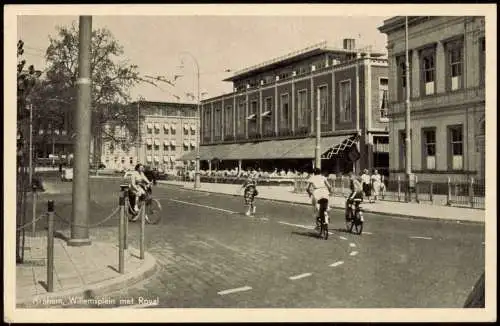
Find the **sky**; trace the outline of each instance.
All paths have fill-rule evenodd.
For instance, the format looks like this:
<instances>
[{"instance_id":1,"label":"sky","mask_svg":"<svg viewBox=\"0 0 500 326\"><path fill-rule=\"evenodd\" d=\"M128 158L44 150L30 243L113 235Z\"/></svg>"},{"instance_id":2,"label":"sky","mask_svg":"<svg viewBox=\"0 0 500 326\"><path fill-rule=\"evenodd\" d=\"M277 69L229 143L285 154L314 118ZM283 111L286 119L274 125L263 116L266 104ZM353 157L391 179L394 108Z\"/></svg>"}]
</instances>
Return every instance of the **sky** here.
<instances>
[{"instance_id":1,"label":"sky","mask_svg":"<svg viewBox=\"0 0 500 326\"><path fill-rule=\"evenodd\" d=\"M382 52L386 52L386 36L377 30L389 16L372 17L368 16L336 16L335 11L325 15L298 15L299 10L289 15L272 16L266 15L249 15L245 16L229 15L222 16L210 15L115 15L94 15L92 21L93 29L107 27L124 49L124 58L137 65L141 75L166 76L169 80L176 74L183 74L174 87L162 83L160 89L148 84L140 84L131 89L131 96L133 100L141 96L150 101L179 101L173 95L180 96L183 103L191 101L185 94L189 92L196 92L196 69L191 56L183 54L186 50L198 61L200 73L200 88L202 93L207 93L204 98L208 98L231 92L233 83L222 81L234 72L325 40L341 48L343 38L354 38L359 46L372 45L373 49ZM49 42L49 36L55 37L57 33L57 26L66 26L74 22L78 25L78 16L52 15L17 15L17 37L25 42L25 55L27 62L42 70L46 66L44 54ZM180 62L184 62L183 69Z\"/></svg>"}]
</instances>

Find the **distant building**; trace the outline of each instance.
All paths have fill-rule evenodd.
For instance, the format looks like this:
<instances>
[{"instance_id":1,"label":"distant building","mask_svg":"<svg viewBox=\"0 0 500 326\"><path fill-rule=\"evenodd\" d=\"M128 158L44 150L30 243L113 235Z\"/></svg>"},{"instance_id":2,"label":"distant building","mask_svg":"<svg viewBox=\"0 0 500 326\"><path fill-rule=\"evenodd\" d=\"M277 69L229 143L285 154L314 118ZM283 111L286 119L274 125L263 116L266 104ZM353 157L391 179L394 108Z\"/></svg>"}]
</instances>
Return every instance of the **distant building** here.
<instances>
[{"instance_id":1,"label":"distant building","mask_svg":"<svg viewBox=\"0 0 500 326\"><path fill-rule=\"evenodd\" d=\"M234 83L234 92L201 101L201 139L200 156L202 168L208 168L212 162L217 162L218 168L257 167L265 170L282 169L310 170L314 164L316 125L316 110L320 107L322 169L331 172L347 172L353 169L377 168L383 171L389 168L387 101L388 81L387 60L383 58L384 54L356 48L354 39L345 39L343 48L330 47L326 42L312 46L246 69L225 80ZM359 151L360 158L354 165L348 158L354 144ZM193 152L182 158L189 160L196 158Z\"/></svg>"},{"instance_id":2,"label":"distant building","mask_svg":"<svg viewBox=\"0 0 500 326\"><path fill-rule=\"evenodd\" d=\"M397 16L385 21L379 30L388 36L389 84L389 115L390 163L391 179L405 174L405 108L406 90L410 88L411 106L411 158L412 172L416 173L420 180L434 180L443 181L450 177L472 176L484 179L485 153L484 143L485 123L485 42L484 17L450 16L446 17L432 16L408 17L408 39L410 84L407 88L405 77L405 17Z\"/></svg>"},{"instance_id":3,"label":"distant building","mask_svg":"<svg viewBox=\"0 0 500 326\"><path fill-rule=\"evenodd\" d=\"M115 125L112 121L104 125L105 130L113 135L113 139L103 141L101 147L101 161L106 167L119 170L132 169L139 162L162 171L173 170L184 166L183 162L178 159L186 153L195 149L197 133L196 105L192 104L161 102L142 101L130 104L130 109L138 110L140 121L139 136L134 143L131 138L131 134L124 126ZM184 162L189 165L193 162Z\"/></svg>"}]
</instances>

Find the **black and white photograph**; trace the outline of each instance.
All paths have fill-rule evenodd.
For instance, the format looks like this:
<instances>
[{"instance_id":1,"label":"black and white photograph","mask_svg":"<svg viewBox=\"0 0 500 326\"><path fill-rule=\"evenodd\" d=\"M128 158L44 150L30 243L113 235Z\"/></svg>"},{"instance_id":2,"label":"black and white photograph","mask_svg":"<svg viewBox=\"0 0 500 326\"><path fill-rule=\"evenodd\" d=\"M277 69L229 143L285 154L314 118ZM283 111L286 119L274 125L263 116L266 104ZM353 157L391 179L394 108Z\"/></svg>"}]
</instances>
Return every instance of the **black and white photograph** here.
<instances>
[{"instance_id":1,"label":"black and white photograph","mask_svg":"<svg viewBox=\"0 0 500 326\"><path fill-rule=\"evenodd\" d=\"M303 321L307 322L382 321L496 321L496 4L437 5L338 4L74 5L5 5L4 78L4 274L6 322L215 321ZM13 93L17 74L17 96Z\"/></svg>"}]
</instances>

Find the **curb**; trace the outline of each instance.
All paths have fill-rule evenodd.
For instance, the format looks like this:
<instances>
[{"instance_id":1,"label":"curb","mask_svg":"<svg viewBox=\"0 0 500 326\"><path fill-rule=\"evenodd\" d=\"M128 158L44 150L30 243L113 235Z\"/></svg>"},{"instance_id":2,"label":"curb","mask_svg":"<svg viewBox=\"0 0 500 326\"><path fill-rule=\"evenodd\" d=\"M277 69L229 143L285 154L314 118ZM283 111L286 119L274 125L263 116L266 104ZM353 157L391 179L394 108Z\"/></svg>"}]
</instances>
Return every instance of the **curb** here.
<instances>
[{"instance_id":1,"label":"curb","mask_svg":"<svg viewBox=\"0 0 500 326\"><path fill-rule=\"evenodd\" d=\"M414 215L409 215L398 213L382 212L371 209L364 208L363 211L367 213L377 214L391 217L395 217L413 219L429 220L434 221L441 221L453 223L467 223L483 225L485 224L485 221L474 221L466 219L457 218L451 219L445 219L437 217L433 217ZM168 185L175 186L179 186L187 190L220 194L237 197L240 195L218 192L201 189L197 189L186 187L185 185L165 184ZM281 202L290 203L298 205L310 206L310 203L306 203L296 202L291 200L281 199L276 199L259 197L259 200L263 200ZM332 206L331 209L342 210L346 209L344 207Z\"/></svg>"},{"instance_id":2,"label":"curb","mask_svg":"<svg viewBox=\"0 0 500 326\"><path fill-rule=\"evenodd\" d=\"M154 275L158 268L157 260L150 254L145 251L144 259L144 263L139 269L119 276L114 278L97 283L87 285L84 287L70 289L63 291L41 294L28 298L23 298L16 301L16 308L41 308L36 302L49 299L58 299L72 297L80 297L89 298L101 296L105 296L110 293L133 285L139 282L147 279ZM139 250L130 247L126 250L126 254L139 256ZM57 304L51 307L57 308Z\"/></svg>"}]
</instances>

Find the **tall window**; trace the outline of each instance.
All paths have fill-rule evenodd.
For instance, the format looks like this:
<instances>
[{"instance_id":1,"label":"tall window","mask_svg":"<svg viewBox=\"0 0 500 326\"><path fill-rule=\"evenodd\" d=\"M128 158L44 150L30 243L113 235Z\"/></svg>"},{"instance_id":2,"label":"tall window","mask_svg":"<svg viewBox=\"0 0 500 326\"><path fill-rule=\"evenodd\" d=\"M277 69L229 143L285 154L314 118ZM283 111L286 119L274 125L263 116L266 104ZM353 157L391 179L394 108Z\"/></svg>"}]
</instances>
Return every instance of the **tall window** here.
<instances>
[{"instance_id":1,"label":"tall window","mask_svg":"<svg viewBox=\"0 0 500 326\"><path fill-rule=\"evenodd\" d=\"M329 120L328 107L328 87L329 86L326 85L318 87L318 93L317 91L318 99L318 103L320 107L320 113L321 125L328 125Z\"/></svg>"},{"instance_id":2,"label":"tall window","mask_svg":"<svg viewBox=\"0 0 500 326\"><path fill-rule=\"evenodd\" d=\"M351 121L352 117L351 98L351 80L346 80L348 81L344 81L340 82L340 118L341 122L347 122Z\"/></svg>"},{"instance_id":3,"label":"tall window","mask_svg":"<svg viewBox=\"0 0 500 326\"><path fill-rule=\"evenodd\" d=\"M222 135L222 127L221 123L222 117L221 112L222 114L221 108L217 106L217 107L214 108L214 140L220 140Z\"/></svg>"},{"instance_id":4,"label":"tall window","mask_svg":"<svg viewBox=\"0 0 500 326\"><path fill-rule=\"evenodd\" d=\"M210 134L211 130L210 125L211 127L211 119L210 110L206 108L204 110L204 128L203 133L204 139L209 140L210 138Z\"/></svg>"},{"instance_id":5,"label":"tall window","mask_svg":"<svg viewBox=\"0 0 500 326\"><path fill-rule=\"evenodd\" d=\"M240 136L245 135L245 130L246 110L246 105L245 101L241 101L238 105L238 115L236 133Z\"/></svg>"},{"instance_id":6,"label":"tall window","mask_svg":"<svg viewBox=\"0 0 500 326\"><path fill-rule=\"evenodd\" d=\"M233 113L232 106L226 106L224 117L225 139L230 138L233 136Z\"/></svg>"},{"instance_id":7,"label":"tall window","mask_svg":"<svg viewBox=\"0 0 500 326\"><path fill-rule=\"evenodd\" d=\"M397 58L398 72L398 84L397 89L398 93L398 101L403 101L406 99L407 93L406 94L407 88L410 92L410 97L411 95L411 87L407 87L406 72L406 57L407 56L403 55ZM411 75L412 62L411 64L412 53L410 50L408 54L409 60L409 67L408 72L409 70L410 85L408 86L411 86L411 79L412 73Z\"/></svg>"},{"instance_id":8,"label":"tall window","mask_svg":"<svg viewBox=\"0 0 500 326\"><path fill-rule=\"evenodd\" d=\"M262 120L262 130L264 135L268 136L272 136L274 133L274 128L272 115L273 105L273 99L272 97L268 97L264 99L264 111L261 116Z\"/></svg>"},{"instance_id":9,"label":"tall window","mask_svg":"<svg viewBox=\"0 0 500 326\"><path fill-rule=\"evenodd\" d=\"M307 127L308 123L307 114L307 90L306 89L298 91L297 98L297 127L300 129L306 127Z\"/></svg>"},{"instance_id":10,"label":"tall window","mask_svg":"<svg viewBox=\"0 0 500 326\"><path fill-rule=\"evenodd\" d=\"M421 73L422 79L421 89L422 89L421 93L425 95L431 95L435 93L435 84L436 79L435 70L436 69L435 64L435 48L430 48L425 50L422 50L421 55Z\"/></svg>"},{"instance_id":11,"label":"tall window","mask_svg":"<svg viewBox=\"0 0 500 326\"><path fill-rule=\"evenodd\" d=\"M463 129L462 125L456 125L454 126L448 126L449 150L448 152L449 156L448 165L451 170L463 170Z\"/></svg>"},{"instance_id":12,"label":"tall window","mask_svg":"<svg viewBox=\"0 0 500 326\"><path fill-rule=\"evenodd\" d=\"M463 49L463 44L460 40L460 42L454 42L446 44L447 52L447 62L448 60L447 69L447 89L452 91L457 90L462 88L463 78Z\"/></svg>"},{"instance_id":13,"label":"tall window","mask_svg":"<svg viewBox=\"0 0 500 326\"><path fill-rule=\"evenodd\" d=\"M281 95L280 116L280 133L284 133L286 134L290 129L291 123L291 118L289 110L289 95L287 94L283 94Z\"/></svg>"},{"instance_id":14,"label":"tall window","mask_svg":"<svg viewBox=\"0 0 500 326\"><path fill-rule=\"evenodd\" d=\"M388 112L388 79L386 78L380 78L379 83L379 106L380 118L385 119L383 118L387 118Z\"/></svg>"},{"instance_id":15,"label":"tall window","mask_svg":"<svg viewBox=\"0 0 500 326\"><path fill-rule=\"evenodd\" d=\"M427 170L436 170L436 128L427 128L422 130L423 140L423 151L422 155L423 161L423 168Z\"/></svg>"},{"instance_id":16,"label":"tall window","mask_svg":"<svg viewBox=\"0 0 500 326\"><path fill-rule=\"evenodd\" d=\"M479 84L482 86L486 85L485 84L485 49L486 51L485 42L485 38L481 38L479 41Z\"/></svg>"},{"instance_id":17,"label":"tall window","mask_svg":"<svg viewBox=\"0 0 500 326\"><path fill-rule=\"evenodd\" d=\"M248 133L250 137L254 137L256 135L257 131L257 115L258 101L254 100L250 102L249 112L249 114L247 118L248 122Z\"/></svg>"}]
</instances>

